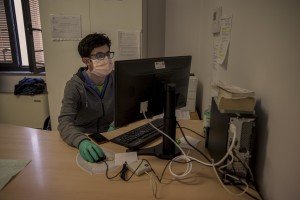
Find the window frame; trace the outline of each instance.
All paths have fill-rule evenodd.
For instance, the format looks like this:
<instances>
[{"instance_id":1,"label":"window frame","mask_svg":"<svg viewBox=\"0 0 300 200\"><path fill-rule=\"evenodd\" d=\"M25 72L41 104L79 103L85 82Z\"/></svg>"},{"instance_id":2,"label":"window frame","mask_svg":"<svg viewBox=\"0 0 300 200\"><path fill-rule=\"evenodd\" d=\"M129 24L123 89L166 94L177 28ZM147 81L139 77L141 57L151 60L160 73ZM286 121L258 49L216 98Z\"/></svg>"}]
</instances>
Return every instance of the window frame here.
<instances>
[{"instance_id":1,"label":"window frame","mask_svg":"<svg viewBox=\"0 0 300 200\"><path fill-rule=\"evenodd\" d=\"M12 63L6 63L0 62L1 66L0 69L0 73L3 72L7 73L8 72L24 72L36 74L40 74L45 72L45 66L37 66L35 55L34 40L33 33L36 29L32 29L32 24L29 0L21 0L22 5L24 25L25 33L26 43L28 58L28 65L22 65L19 40L17 25L16 15L15 11L14 0L3 0L6 15L7 25L9 33L9 37L10 41L12 58Z\"/></svg>"},{"instance_id":2,"label":"window frame","mask_svg":"<svg viewBox=\"0 0 300 200\"><path fill-rule=\"evenodd\" d=\"M17 27L17 23L16 19L14 3L13 0L3 0L6 17L8 33L9 35L11 52L12 56L12 63L1 63L2 66L4 66L0 68L1 71L19 71L15 69L18 68L19 68L21 64L21 57L19 44L18 33L14 27Z\"/></svg>"}]
</instances>

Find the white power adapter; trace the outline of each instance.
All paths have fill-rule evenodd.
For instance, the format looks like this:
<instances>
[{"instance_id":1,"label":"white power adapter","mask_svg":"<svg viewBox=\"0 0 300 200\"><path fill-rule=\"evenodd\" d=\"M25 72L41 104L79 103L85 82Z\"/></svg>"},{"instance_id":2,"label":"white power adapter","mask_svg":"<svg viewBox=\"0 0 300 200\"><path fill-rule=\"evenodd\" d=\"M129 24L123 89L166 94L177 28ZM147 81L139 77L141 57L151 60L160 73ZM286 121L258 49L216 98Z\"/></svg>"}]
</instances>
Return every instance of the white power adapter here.
<instances>
[{"instance_id":1,"label":"white power adapter","mask_svg":"<svg viewBox=\"0 0 300 200\"><path fill-rule=\"evenodd\" d=\"M135 173L135 175L139 176L145 173L146 172L151 171L151 166L146 162L148 161L142 160L138 160L134 162L129 164L128 167L130 171Z\"/></svg>"}]
</instances>

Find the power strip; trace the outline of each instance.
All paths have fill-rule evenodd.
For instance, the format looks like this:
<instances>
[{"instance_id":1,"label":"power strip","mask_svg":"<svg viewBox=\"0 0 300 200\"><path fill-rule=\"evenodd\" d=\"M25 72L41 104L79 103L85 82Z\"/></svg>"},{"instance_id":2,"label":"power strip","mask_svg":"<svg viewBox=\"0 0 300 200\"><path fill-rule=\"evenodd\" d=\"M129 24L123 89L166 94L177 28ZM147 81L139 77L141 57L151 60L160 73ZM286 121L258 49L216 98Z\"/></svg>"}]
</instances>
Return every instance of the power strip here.
<instances>
[{"instance_id":1,"label":"power strip","mask_svg":"<svg viewBox=\"0 0 300 200\"><path fill-rule=\"evenodd\" d=\"M129 164L128 167L130 171L135 173L135 175L139 176L144 174L146 172L151 171L151 167L150 166L147 162L148 161L142 160L138 160L134 162Z\"/></svg>"}]
</instances>

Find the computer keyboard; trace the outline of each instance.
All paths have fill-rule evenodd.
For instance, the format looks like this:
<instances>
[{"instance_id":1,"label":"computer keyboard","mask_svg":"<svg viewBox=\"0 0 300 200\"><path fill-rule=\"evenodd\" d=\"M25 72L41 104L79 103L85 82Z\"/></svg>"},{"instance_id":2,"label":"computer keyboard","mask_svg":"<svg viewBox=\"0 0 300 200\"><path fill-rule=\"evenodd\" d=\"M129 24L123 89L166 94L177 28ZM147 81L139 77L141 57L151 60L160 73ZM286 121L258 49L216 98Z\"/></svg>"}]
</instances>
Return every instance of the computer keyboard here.
<instances>
[{"instance_id":1,"label":"computer keyboard","mask_svg":"<svg viewBox=\"0 0 300 200\"><path fill-rule=\"evenodd\" d=\"M131 150L137 150L142 147L151 142L157 138L161 136L161 134L148 123L146 124L141 126L120 135L110 140L110 141L128 148ZM151 122L152 124L160 130L163 130L163 118L159 118L152 121Z\"/></svg>"}]
</instances>

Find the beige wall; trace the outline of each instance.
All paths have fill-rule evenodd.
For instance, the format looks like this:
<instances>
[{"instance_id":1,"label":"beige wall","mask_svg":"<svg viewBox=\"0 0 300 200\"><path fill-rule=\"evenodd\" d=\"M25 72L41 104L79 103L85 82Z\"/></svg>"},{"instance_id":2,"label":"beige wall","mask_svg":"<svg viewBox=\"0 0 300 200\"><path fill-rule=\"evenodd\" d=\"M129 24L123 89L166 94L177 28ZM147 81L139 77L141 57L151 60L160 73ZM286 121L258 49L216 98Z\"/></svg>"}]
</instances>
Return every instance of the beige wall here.
<instances>
[{"instance_id":1,"label":"beige wall","mask_svg":"<svg viewBox=\"0 0 300 200\"><path fill-rule=\"evenodd\" d=\"M300 149L299 119L300 113L300 95L298 89L300 82L299 76L300 72L298 57L300 52L300 42L299 38L300 32L300 2L295 0L268 0L264 1L256 0L251 1L231 0L166 0L166 55L189 54L193 55L192 68L199 80L198 84L197 105L200 111L208 107L213 93L210 87L212 80L224 80L255 91L258 101L257 109L258 125L257 159L255 171L256 180L265 200L299 199L300 191L298 186L300 163L299 155ZM221 66L213 67L212 59L213 45L213 35L211 34L212 12L216 6L222 6L223 15L233 15L231 40L229 51L227 67Z\"/></svg>"}]
</instances>

